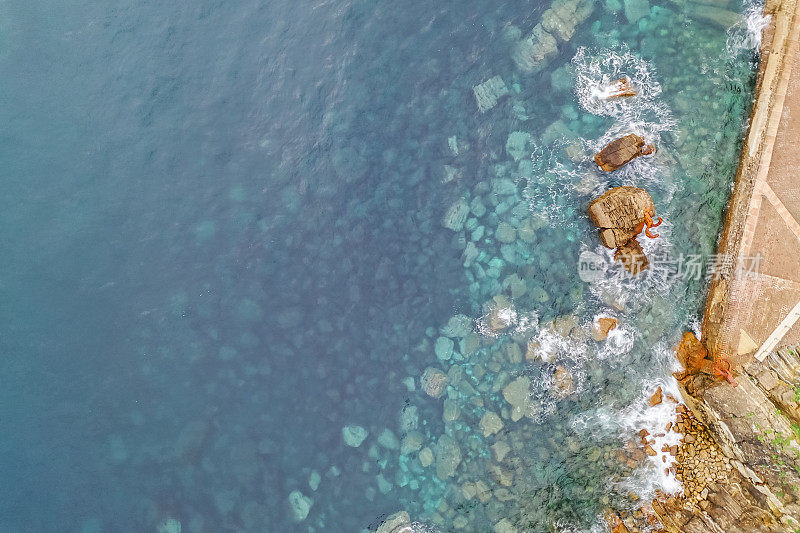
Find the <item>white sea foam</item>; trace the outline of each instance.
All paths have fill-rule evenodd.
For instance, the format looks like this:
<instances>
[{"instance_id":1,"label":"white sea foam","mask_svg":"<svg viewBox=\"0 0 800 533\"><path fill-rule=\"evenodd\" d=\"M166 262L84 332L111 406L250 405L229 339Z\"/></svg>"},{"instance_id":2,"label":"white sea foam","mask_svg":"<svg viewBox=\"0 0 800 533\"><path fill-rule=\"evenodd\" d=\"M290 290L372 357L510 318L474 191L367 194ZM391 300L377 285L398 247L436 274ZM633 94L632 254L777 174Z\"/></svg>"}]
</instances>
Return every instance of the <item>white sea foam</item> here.
<instances>
[{"instance_id":1,"label":"white sea foam","mask_svg":"<svg viewBox=\"0 0 800 533\"><path fill-rule=\"evenodd\" d=\"M744 50L752 50L758 53L760 52L761 42L763 31L770 24L770 15L764 14L764 4L763 0L749 1L745 7L745 12L741 21L728 30L728 37L726 43L726 48L729 55L734 57Z\"/></svg>"},{"instance_id":2,"label":"white sea foam","mask_svg":"<svg viewBox=\"0 0 800 533\"><path fill-rule=\"evenodd\" d=\"M670 116L669 111L663 103L657 100L662 90L654 76L651 67L646 61L627 50L593 49L580 47L572 60L576 70L576 79L575 92L581 106L587 111L594 114L619 118L651 114ZM608 99L608 89L612 83L621 78L626 78L638 93L635 97Z\"/></svg>"},{"instance_id":3,"label":"white sea foam","mask_svg":"<svg viewBox=\"0 0 800 533\"><path fill-rule=\"evenodd\" d=\"M579 48L572 61L576 71L575 93L582 108L591 113L616 119L613 125L599 139L583 140L588 151L596 153L611 141L624 135L634 133L657 146L661 143L663 134L674 129L676 122L666 103L660 97L662 90L649 63L624 48L620 50ZM653 155L638 158L615 172L615 177L626 184L639 184L657 181L657 169ZM635 97L608 99L609 88L614 81L621 78L627 78L638 93Z\"/></svg>"},{"instance_id":4,"label":"white sea foam","mask_svg":"<svg viewBox=\"0 0 800 533\"><path fill-rule=\"evenodd\" d=\"M665 428L669 422L675 423L676 417L675 408L677 404L666 397L680 398L677 382L673 377L646 381L640 396L629 405L621 408L615 406L603 407L576 417L573 422L573 426L576 430L593 434L616 435L627 441L635 440L638 444L638 432L644 428L649 434L648 438L656 439L652 447L656 452L656 456L648 456L646 463L627 478L617 483L616 488L623 492L633 492L646 501L655 498L657 489L669 494L674 494L681 490L681 485L674 475L666 471L674 462L674 458L667 452L662 452L662 447L679 444L681 435L673 432L666 432ZM663 401L655 406L650 406L650 399L660 385L663 395ZM654 436L664 433L663 437Z\"/></svg>"}]
</instances>

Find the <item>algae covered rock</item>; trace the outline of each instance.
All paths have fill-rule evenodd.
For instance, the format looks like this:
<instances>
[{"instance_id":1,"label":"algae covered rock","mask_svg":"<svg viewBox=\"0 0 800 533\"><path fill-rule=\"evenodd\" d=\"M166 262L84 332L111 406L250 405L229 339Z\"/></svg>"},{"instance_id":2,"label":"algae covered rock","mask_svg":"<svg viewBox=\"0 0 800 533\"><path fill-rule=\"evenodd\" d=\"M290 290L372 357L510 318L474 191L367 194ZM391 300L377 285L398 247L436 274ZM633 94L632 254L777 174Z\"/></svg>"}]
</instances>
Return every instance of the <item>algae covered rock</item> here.
<instances>
[{"instance_id":1,"label":"algae covered rock","mask_svg":"<svg viewBox=\"0 0 800 533\"><path fill-rule=\"evenodd\" d=\"M434 398L440 398L444 392L448 382L448 376L440 370L432 367L427 367L420 379L421 387L425 393Z\"/></svg>"},{"instance_id":2,"label":"algae covered rock","mask_svg":"<svg viewBox=\"0 0 800 533\"><path fill-rule=\"evenodd\" d=\"M443 218L442 225L447 228L457 232L462 230L463 228L470 210L467 201L463 198L458 198L448 209Z\"/></svg>"},{"instance_id":3,"label":"algae covered rock","mask_svg":"<svg viewBox=\"0 0 800 533\"><path fill-rule=\"evenodd\" d=\"M519 131L514 131L509 136L506 143L506 150L509 155L516 162L529 155L530 152L528 148L531 138L530 133Z\"/></svg>"},{"instance_id":4,"label":"algae covered rock","mask_svg":"<svg viewBox=\"0 0 800 533\"><path fill-rule=\"evenodd\" d=\"M488 437L499 432L504 426L502 421L498 415L491 411L487 411L480 420L479 425L480 428L483 433L484 437Z\"/></svg>"},{"instance_id":5,"label":"algae covered rock","mask_svg":"<svg viewBox=\"0 0 800 533\"><path fill-rule=\"evenodd\" d=\"M342 428L342 434L344 442L347 446L354 447L359 447L368 436L368 431L363 427L356 425L348 425Z\"/></svg>"},{"instance_id":6,"label":"algae covered rock","mask_svg":"<svg viewBox=\"0 0 800 533\"><path fill-rule=\"evenodd\" d=\"M480 84L473 87L473 92L475 96L479 111L482 113L492 108L497 104L499 99L509 94L509 91L503 79L499 76L495 76Z\"/></svg>"},{"instance_id":7,"label":"algae covered rock","mask_svg":"<svg viewBox=\"0 0 800 533\"><path fill-rule=\"evenodd\" d=\"M290 493L288 500L290 512L290 517L296 524L306 519L313 504L313 500L305 495L303 495L300 491L296 490Z\"/></svg>"},{"instance_id":8,"label":"algae covered rock","mask_svg":"<svg viewBox=\"0 0 800 533\"><path fill-rule=\"evenodd\" d=\"M444 434L438 439L435 450L436 470L436 474L440 479L445 480L453 476L462 459L461 451L456 441L448 435Z\"/></svg>"},{"instance_id":9,"label":"algae covered rock","mask_svg":"<svg viewBox=\"0 0 800 533\"><path fill-rule=\"evenodd\" d=\"M542 24L537 24L528 36L517 42L512 48L511 57L517 67L522 71L526 73L531 74L538 72L545 68L550 61L557 53L557 42L555 37L545 30Z\"/></svg>"}]
</instances>

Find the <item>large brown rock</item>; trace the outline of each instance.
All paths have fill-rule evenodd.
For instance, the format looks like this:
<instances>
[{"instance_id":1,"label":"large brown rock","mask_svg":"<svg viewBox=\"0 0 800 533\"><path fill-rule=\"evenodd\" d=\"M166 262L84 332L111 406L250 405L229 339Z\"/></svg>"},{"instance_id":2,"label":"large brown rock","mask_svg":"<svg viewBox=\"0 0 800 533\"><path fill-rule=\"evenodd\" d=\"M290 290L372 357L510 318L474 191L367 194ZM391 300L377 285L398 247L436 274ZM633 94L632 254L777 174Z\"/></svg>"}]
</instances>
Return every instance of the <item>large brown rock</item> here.
<instances>
[{"instance_id":1,"label":"large brown rock","mask_svg":"<svg viewBox=\"0 0 800 533\"><path fill-rule=\"evenodd\" d=\"M646 270L649 266L649 262L638 241L634 238L625 244L617 249L615 253L614 258L622 263L624 268L629 272L634 275Z\"/></svg>"},{"instance_id":2,"label":"large brown rock","mask_svg":"<svg viewBox=\"0 0 800 533\"><path fill-rule=\"evenodd\" d=\"M651 148L647 146L644 139L634 134L630 134L613 141L603 148L599 153L595 155L595 160L602 170L611 172L618 169L639 156L651 153Z\"/></svg>"},{"instance_id":3,"label":"large brown rock","mask_svg":"<svg viewBox=\"0 0 800 533\"><path fill-rule=\"evenodd\" d=\"M623 186L610 189L589 204L588 213L593 223L601 229L600 238L604 245L612 249L622 246L635 237L640 231L646 213L655 213L655 207L652 199L645 189L629 186Z\"/></svg>"},{"instance_id":4,"label":"large brown rock","mask_svg":"<svg viewBox=\"0 0 800 533\"><path fill-rule=\"evenodd\" d=\"M691 332L685 332L679 345L676 350L676 356L683 367L689 372L694 372L706 370L710 363L707 349L697 337Z\"/></svg>"}]
</instances>

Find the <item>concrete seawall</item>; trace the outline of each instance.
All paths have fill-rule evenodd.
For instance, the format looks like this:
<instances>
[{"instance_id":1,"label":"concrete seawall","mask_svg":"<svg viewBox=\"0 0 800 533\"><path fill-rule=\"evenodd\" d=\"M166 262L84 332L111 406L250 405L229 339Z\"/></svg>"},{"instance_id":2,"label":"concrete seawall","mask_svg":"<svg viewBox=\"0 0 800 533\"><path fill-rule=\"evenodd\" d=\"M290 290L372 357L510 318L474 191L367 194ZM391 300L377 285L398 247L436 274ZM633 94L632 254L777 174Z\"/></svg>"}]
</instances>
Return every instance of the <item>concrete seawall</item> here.
<instances>
[{"instance_id":1,"label":"concrete seawall","mask_svg":"<svg viewBox=\"0 0 800 533\"><path fill-rule=\"evenodd\" d=\"M796 0L776 0L767 4L766 10L772 19L764 34L756 100L717 254L729 258L730 272L711 283L704 317L702 337L712 355L731 358L738 365L746 365L755 358L763 361L771 351L800 344L800 192L800 71L798 48L800 33L800 3Z\"/></svg>"}]
</instances>

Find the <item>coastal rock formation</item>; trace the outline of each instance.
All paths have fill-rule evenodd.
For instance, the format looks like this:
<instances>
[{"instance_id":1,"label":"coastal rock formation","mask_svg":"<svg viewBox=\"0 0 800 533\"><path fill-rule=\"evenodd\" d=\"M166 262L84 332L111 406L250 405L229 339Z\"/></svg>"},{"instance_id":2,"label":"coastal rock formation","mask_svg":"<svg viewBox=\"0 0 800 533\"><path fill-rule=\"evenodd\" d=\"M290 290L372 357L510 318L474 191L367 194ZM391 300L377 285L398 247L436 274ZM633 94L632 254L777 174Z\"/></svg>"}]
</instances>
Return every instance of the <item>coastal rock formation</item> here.
<instances>
[{"instance_id":1,"label":"coastal rock formation","mask_svg":"<svg viewBox=\"0 0 800 533\"><path fill-rule=\"evenodd\" d=\"M603 96L608 99L617 98L626 98L635 96L638 93L630 83L628 79L623 77L613 82L604 92Z\"/></svg>"},{"instance_id":2,"label":"coastal rock formation","mask_svg":"<svg viewBox=\"0 0 800 533\"><path fill-rule=\"evenodd\" d=\"M686 385L689 391L693 392L705 385L702 374L718 379L723 379L735 387L737 383L733 378L731 362L722 357L711 358L704 344L691 332L685 332L676 350L677 358L685 370L675 375L679 381L684 381L690 378L696 378L693 383L687 381Z\"/></svg>"},{"instance_id":3,"label":"coastal rock formation","mask_svg":"<svg viewBox=\"0 0 800 533\"><path fill-rule=\"evenodd\" d=\"M616 248L615 259L620 261L629 273L636 274L648 268L649 263L636 237L644 228L648 237L654 238L658 236L649 232L649 228L659 225L661 221L654 223L651 218L655 213L655 207L652 198L644 189L628 186L611 188L590 204L588 208L590 219L600 230L600 238L603 245L609 248Z\"/></svg>"},{"instance_id":4,"label":"coastal rock formation","mask_svg":"<svg viewBox=\"0 0 800 533\"><path fill-rule=\"evenodd\" d=\"M599 153L595 155L595 161L601 169L608 172L616 170L639 156L651 154L655 152L655 148L651 145L647 144L643 138L635 134L630 134L610 142Z\"/></svg>"},{"instance_id":5,"label":"coastal rock formation","mask_svg":"<svg viewBox=\"0 0 800 533\"><path fill-rule=\"evenodd\" d=\"M601 231L601 239L604 245L609 248L619 247L637 235L636 229L644 220L646 212L655 212L655 207L652 199L645 189L629 186L611 188L598 198L591 202L588 208L588 213L592 221Z\"/></svg>"}]
</instances>

